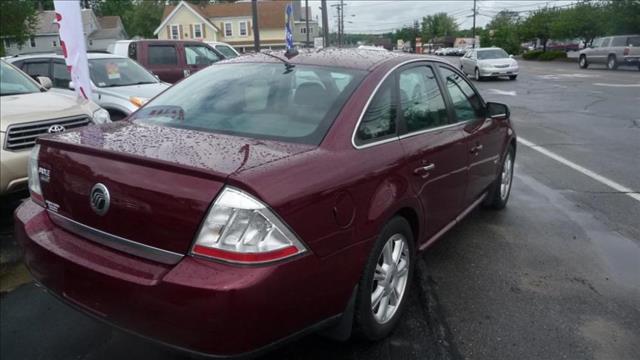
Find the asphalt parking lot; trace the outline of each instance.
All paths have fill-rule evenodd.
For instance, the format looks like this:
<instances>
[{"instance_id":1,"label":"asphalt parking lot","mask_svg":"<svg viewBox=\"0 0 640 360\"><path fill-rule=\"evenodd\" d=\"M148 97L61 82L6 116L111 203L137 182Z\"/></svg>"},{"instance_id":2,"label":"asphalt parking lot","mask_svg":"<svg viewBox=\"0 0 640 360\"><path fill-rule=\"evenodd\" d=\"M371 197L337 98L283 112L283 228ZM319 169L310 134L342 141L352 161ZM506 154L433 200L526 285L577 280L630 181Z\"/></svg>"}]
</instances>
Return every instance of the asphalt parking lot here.
<instances>
[{"instance_id":1,"label":"asphalt parking lot","mask_svg":"<svg viewBox=\"0 0 640 360\"><path fill-rule=\"evenodd\" d=\"M267 355L266 359L637 359L640 352L640 156L640 73L636 67L607 71L604 67L582 70L576 64L559 62L545 63L520 61L521 73L516 81L496 80L476 82L486 100L509 104L519 138L514 181L510 203L503 212L476 210L421 257L415 282L411 290L410 305L395 333L383 342L371 343L356 340L339 344L316 335L308 336ZM4 290L7 284L27 283L0 295L0 359L181 359L185 356L98 323L66 307L28 281L24 268L18 266L2 278ZM12 241L5 218L2 241Z\"/></svg>"}]
</instances>

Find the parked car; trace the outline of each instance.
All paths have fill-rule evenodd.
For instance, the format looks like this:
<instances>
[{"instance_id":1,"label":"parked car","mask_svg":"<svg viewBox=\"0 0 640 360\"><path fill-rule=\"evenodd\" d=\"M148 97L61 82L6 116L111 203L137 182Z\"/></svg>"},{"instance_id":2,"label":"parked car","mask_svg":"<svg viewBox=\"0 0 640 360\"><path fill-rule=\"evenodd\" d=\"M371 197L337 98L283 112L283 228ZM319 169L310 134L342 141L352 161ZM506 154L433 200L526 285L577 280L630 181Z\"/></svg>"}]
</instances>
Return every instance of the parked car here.
<instances>
[{"instance_id":1,"label":"parked car","mask_svg":"<svg viewBox=\"0 0 640 360\"><path fill-rule=\"evenodd\" d=\"M510 80L515 80L519 73L519 67L517 61L510 55L501 48L491 47L493 48L484 48L472 49L465 54L461 59L461 70L466 74L473 74L475 79L479 81L488 77L493 77L508 76Z\"/></svg>"},{"instance_id":2,"label":"parked car","mask_svg":"<svg viewBox=\"0 0 640 360\"><path fill-rule=\"evenodd\" d=\"M621 35L619 36L614 36L598 38L594 39L590 46L580 51L579 56L579 68L586 68L591 64L606 64L607 68L611 70L617 69L619 65L626 65L637 66L640 70L640 35Z\"/></svg>"},{"instance_id":3,"label":"parked car","mask_svg":"<svg viewBox=\"0 0 640 360\"><path fill-rule=\"evenodd\" d=\"M222 356L255 355L308 331L320 329L346 340L353 326L365 339L378 340L392 332L405 308L418 252L427 248L480 203L501 210L509 199L516 145L507 105L487 103L460 71L436 57L395 54L391 52L330 49L322 52L301 50L299 55L287 60L283 52L252 54L218 63L183 80L147 103L127 120L39 140L31 158L31 198L16 211L16 237L26 250L26 264L40 284L74 308L133 332L193 353Z\"/></svg>"},{"instance_id":4,"label":"parked car","mask_svg":"<svg viewBox=\"0 0 640 360\"><path fill-rule=\"evenodd\" d=\"M76 95L70 96L48 91L52 84L50 79L46 77L40 77L38 83L15 67L0 59L0 61L0 195L4 196L20 192L27 189L27 161L32 147L39 136L83 127L91 122L100 123L110 122L108 113L91 101L81 100Z\"/></svg>"},{"instance_id":5,"label":"parked car","mask_svg":"<svg viewBox=\"0 0 640 360\"><path fill-rule=\"evenodd\" d=\"M170 85L159 80L152 74L134 61L126 57L102 53L88 53L88 62L93 94L92 100L108 111L112 120L120 120L139 108L142 104L166 89ZM33 77L44 76L53 79L53 88L66 90L69 94L73 94L73 85L63 56L55 54L39 54L12 57L6 60Z\"/></svg>"},{"instance_id":6,"label":"parked car","mask_svg":"<svg viewBox=\"0 0 640 360\"><path fill-rule=\"evenodd\" d=\"M116 42L111 49L113 54L128 57L136 61L154 74L158 76L160 80L170 83L174 83L218 61L226 58L223 54L205 43L198 41L172 40L122 40Z\"/></svg>"},{"instance_id":7,"label":"parked car","mask_svg":"<svg viewBox=\"0 0 640 360\"><path fill-rule=\"evenodd\" d=\"M230 45L226 43L223 42L205 41L205 43L212 47L223 55L228 59L240 56L240 53L234 48Z\"/></svg>"}]
</instances>

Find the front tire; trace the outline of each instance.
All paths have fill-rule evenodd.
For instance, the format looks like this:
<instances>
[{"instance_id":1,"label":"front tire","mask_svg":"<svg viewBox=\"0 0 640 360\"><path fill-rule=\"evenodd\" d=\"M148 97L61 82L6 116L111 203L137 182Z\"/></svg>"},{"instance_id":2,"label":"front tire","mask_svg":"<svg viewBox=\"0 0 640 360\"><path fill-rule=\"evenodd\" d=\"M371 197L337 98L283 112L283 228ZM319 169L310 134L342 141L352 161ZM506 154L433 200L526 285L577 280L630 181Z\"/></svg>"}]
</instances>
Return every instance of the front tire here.
<instances>
[{"instance_id":1,"label":"front tire","mask_svg":"<svg viewBox=\"0 0 640 360\"><path fill-rule=\"evenodd\" d=\"M579 67L583 69L584 69L588 68L588 64L589 66L587 59L585 55L581 55L579 59Z\"/></svg>"},{"instance_id":2,"label":"front tire","mask_svg":"<svg viewBox=\"0 0 640 360\"><path fill-rule=\"evenodd\" d=\"M511 80L515 80L517 79L517 75L510 75L509 78Z\"/></svg>"},{"instance_id":3,"label":"front tire","mask_svg":"<svg viewBox=\"0 0 640 360\"><path fill-rule=\"evenodd\" d=\"M490 190L484 203L484 206L498 210L504 209L506 207L510 194L513 176L513 168L515 157L515 150L513 146L510 146L508 151L503 160L499 176L496 179Z\"/></svg>"},{"instance_id":4,"label":"front tire","mask_svg":"<svg viewBox=\"0 0 640 360\"><path fill-rule=\"evenodd\" d=\"M483 79L480 75L479 69L477 67L475 70L474 76L475 80L480 81L484 80Z\"/></svg>"},{"instance_id":5,"label":"front tire","mask_svg":"<svg viewBox=\"0 0 640 360\"><path fill-rule=\"evenodd\" d=\"M358 288L355 311L355 328L358 334L368 340L378 340L387 336L396 326L406 305L415 261L415 253L413 235L410 225L405 218L396 216L385 225L375 243L365 266Z\"/></svg>"},{"instance_id":6,"label":"front tire","mask_svg":"<svg viewBox=\"0 0 640 360\"><path fill-rule=\"evenodd\" d=\"M610 70L616 70L618 67L618 63L615 55L610 55L607 62L607 68Z\"/></svg>"}]
</instances>

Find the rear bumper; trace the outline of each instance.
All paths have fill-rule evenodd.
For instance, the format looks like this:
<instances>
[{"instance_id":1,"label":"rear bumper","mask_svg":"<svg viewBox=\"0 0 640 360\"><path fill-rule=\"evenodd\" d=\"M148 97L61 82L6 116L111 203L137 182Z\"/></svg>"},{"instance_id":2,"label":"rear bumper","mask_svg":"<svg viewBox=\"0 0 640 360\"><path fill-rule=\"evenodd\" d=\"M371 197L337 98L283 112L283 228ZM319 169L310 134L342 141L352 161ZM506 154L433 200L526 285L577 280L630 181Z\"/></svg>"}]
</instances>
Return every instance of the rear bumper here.
<instances>
[{"instance_id":1,"label":"rear bumper","mask_svg":"<svg viewBox=\"0 0 640 360\"><path fill-rule=\"evenodd\" d=\"M211 356L227 357L244 356L259 352L324 320L333 318L344 310L359 274L353 251L363 250L355 246L326 260L310 255L267 267L242 267L196 259L188 256L175 266L152 262L110 249L76 236L54 225L44 209L31 201L27 201L16 210L16 237L25 250L25 262L36 280L57 297L92 316L126 330L179 349Z\"/></svg>"}]
</instances>

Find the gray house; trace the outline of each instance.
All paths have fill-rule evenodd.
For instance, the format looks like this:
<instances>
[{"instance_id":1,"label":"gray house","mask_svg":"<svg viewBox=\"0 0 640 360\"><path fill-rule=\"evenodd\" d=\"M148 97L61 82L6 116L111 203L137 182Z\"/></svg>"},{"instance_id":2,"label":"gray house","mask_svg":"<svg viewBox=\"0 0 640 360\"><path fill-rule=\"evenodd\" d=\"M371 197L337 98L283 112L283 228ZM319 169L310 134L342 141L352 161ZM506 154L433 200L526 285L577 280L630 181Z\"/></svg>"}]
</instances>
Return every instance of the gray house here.
<instances>
[{"instance_id":1,"label":"gray house","mask_svg":"<svg viewBox=\"0 0 640 360\"><path fill-rule=\"evenodd\" d=\"M306 16L307 12L305 7L301 5L300 1L295 1L293 8L294 8L293 35L295 43L305 45L307 37L307 31L309 34L309 38L310 42L309 46L313 46L314 37L321 37L321 29L317 19L313 18L311 6L308 8L309 22L309 28L306 27Z\"/></svg>"},{"instance_id":2,"label":"gray house","mask_svg":"<svg viewBox=\"0 0 640 360\"><path fill-rule=\"evenodd\" d=\"M92 10L84 9L82 11L83 30L87 43L87 51L106 51L108 45L118 40L128 39L128 35L119 16L114 16L96 17ZM61 52L59 35L58 34L58 27L55 22L55 11L41 11L38 15L38 22L35 35L31 37L29 41L21 45L13 42L9 39L4 39L5 45L6 55L12 55L23 54Z\"/></svg>"}]
</instances>

